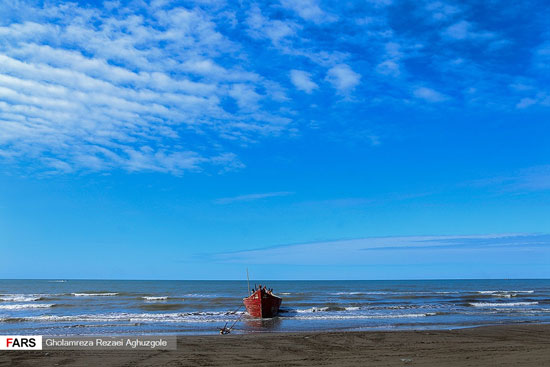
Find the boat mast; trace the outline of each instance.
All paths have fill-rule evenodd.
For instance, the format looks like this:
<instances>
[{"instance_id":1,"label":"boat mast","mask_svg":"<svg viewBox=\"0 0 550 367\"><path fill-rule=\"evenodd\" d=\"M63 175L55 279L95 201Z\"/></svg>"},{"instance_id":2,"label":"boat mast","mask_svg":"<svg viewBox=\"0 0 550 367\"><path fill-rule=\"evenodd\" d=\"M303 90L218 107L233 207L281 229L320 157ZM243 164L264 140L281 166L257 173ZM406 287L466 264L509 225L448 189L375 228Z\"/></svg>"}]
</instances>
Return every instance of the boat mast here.
<instances>
[{"instance_id":1,"label":"boat mast","mask_svg":"<svg viewBox=\"0 0 550 367\"><path fill-rule=\"evenodd\" d=\"M247 270L247 279L248 289L248 293L246 294L250 295L250 285L249 278L248 267Z\"/></svg>"}]
</instances>

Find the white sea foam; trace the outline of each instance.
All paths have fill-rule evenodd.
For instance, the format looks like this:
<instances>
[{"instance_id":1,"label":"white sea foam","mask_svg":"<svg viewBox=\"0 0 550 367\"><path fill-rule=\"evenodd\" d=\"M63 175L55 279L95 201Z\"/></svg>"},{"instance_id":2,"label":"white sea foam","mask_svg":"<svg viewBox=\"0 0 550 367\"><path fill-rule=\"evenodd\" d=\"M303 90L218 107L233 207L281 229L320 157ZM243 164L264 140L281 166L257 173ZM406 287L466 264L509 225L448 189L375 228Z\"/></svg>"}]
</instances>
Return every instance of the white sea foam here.
<instances>
[{"instance_id":1,"label":"white sea foam","mask_svg":"<svg viewBox=\"0 0 550 367\"><path fill-rule=\"evenodd\" d=\"M119 294L115 292L107 292L105 293L73 293L72 292L73 296L80 297L90 296L90 297L109 296L115 296Z\"/></svg>"},{"instance_id":2,"label":"white sea foam","mask_svg":"<svg viewBox=\"0 0 550 367\"><path fill-rule=\"evenodd\" d=\"M142 298L148 301L157 301L166 300L169 298L166 296L146 296Z\"/></svg>"},{"instance_id":3,"label":"white sea foam","mask_svg":"<svg viewBox=\"0 0 550 367\"><path fill-rule=\"evenodd\" d=\"M403 314L381 315L342 315L332 314L310 315L302 315L294 317L289 317L283 316L282 318L288 319L305 320L342 320L365 319L392 319L411 318L415 318L431 316L435 316L437 313L423 313L421 314Z\"/></svg>"},{"instance_id":4,"label":"white sea foam","mask_svg":"<svg viewBox=\"0 0 550 367\"><path fill-rule=\"evenodd\" d=\"M206 294L192 293L188 293L190 294L185 294L181 297L184 298L211 298L222 297L224 296L213 294Z\"/></svg>"},{"instance_id":5,"label":"white sea foam","mask_svg":"<svg viewBox=\"0 0 550 367\"><path fill-rule=\"evenodd\" d=\"M393 310L398 309L410 309L429 308L433 308L433 306L431 305L424 305L406 304L408 305L404 305L384 306L370 306L367 308L378 309L389 309Z\"/></svg>"},{"instance_id":6,"label":"white sea foam","mask_svg":"<svg viewBox=\"0 0 550 367\"><path fill-rule=\"evenodd\" d=\"M53 306L53 304L11 304L9 305L0 305L0 309L7 310L19 310L33 308L48 308Z\"/></svg>"},{"instance_id":7,"label":"white sea foam","mask_svg":"<svg viewBox=\"0 0 550 367\"><path fill-rule=\"evenodd\" d=\"M536 305L539 303L537 302L518 302L498 303L477 302L472 302L474 303L468 303L472 306L477 307L512 307L525 306Z\"/></svg>"},{"instance_id":8,"label":"white sea foam","mask_svg":"<svg viewBox=\"0 0 550 367\"><path fill-rule=\"evenodd\" d=\"M352 292L341 292L331 293L331 295L335 295L344 296L348 295L352 296L361 295L378 295L397 294L401 292L394 293L396 292L375 291L354 291Z\"/></svg>"},{"instance_id":9,"label":"white sea foam","mask_svg":"<svg viewBox=\"0 0 550 367\"><path fill-rule=\"evenodd\" d=\"M17 320L33 322L123 322L140 323L148 322L157 323L167 323L186 322L197 323L220 322L230 321L242 315L244 313L218 312L195 312L191 313L165 313L161 314L153 313L119 313L97 314L67 315L47 315L31 316L18 318Z\"/></svg>"},{"instance_id":10,"label":"white sea foam","mask_svg":"<svg viewBox=\"0 0 550 367\"><path fill-rule=\"evenodd\" d=\"M338 306L335 306L331 307L313 307L306 309L295 309L287 310L287 312L302 313L307 313L322 312L333 311L337 312L342 311L355 311L360 309L360 307L356 306L342 307Z\"/></svg>"},{"instance_id":11,"label":"white sea foam","mask_svg":"<svg viewBox=\"0 0 550 367\"><path fill-rule=\"evenodd\" d=\"M509 298L516 297L523 294L531 294L535 292L532 290L508 290L504 291L496 290L491 290L489 291L477 291L478 294L480 294L494 297L499 298Z\"/></svg>"},{"instance_id":12,"label":"white sea foam","mask_svg":"<svg viewBox=\"0 0 550 367\"><path fill-rule=\"evenodd\" d=\"M135 323L183 323L187 322L192 323L209 323L224 322L234 320L242 315L242 312L233 314L226 312L197 312L195 313L166 313L162 314L144 313L140 314L128 313L93 314L73 315L46 315L32 316L17 318L21 321L32 322L98 322L103 323L107 322L116 323L126 322ZM336 320L355 319L392 319L415 318L431 316L435 316L435 313L408 314L400 314L384 315L380 314L368 315L343 315L323 313L318 315L282 316L283 319L314 320L325 320L332 319Z\"/></svg>"},{"instance_id":13,"label":"white sea foam","mask_svg":"<svg viewBox=\"0 0 550 367\"><path fill-rule=\"evenodd\" d=\"M300 309L292 310L291 312L303 313L307 313L318 312L327 311L328 307L310 307L312 308L304 309Z\"/></svg>"},{"instance_id":14,"label":"white sea foam","mask_svg":"<svg viewBox=\"0 0 550 367\"><path fill-rule=\"evenodd\" d=\"M392 291L394 292L386 291L354 291L352 292L343 292L329 293L332 295L390 295L418 295L423 294L421 295L440 294L457 294L461 292L455 291L398 291Z\"/></svg>"},{"instance_id":15,"label":"white sea foam","mask_svg":"<svg viewBox=\"0 0 550 367\"><path fill-rule=\"evenodd\" d=\"M413 295L420 294L424 295L439 294L458 294L462 292L456 291L398 291L396 292L386 292L382 294L409 294Z\"/></svg>"},{"instance_id":16,"label":"white sea foam","mask_svg":"<svg viewBox=\"0 0 550 367\"><path fill-rule=\"evenodd\" d=\"M534 290L490 290L488 291L477 291L477 293L482 294L517 294L521 293L530 294L534 293Z\"/></svg>"},{"instance_id":17,"label":"white sea foam","mask_svg":"<svg viewBox=\"0 0 550 367\"><path fill-rule=\"evenodd\" d=\"M282 292L279 294L284 295L289 295L292 293L288 292Z\"/></svg>"},{"instance_id":18,"label":"white sea foam","mask_svg":"<svg viewBox=\"0 0 550 367\"><path fill-rule=\"evenodd\" d=\"M40 295L20 294L3 294L5 295L0 295L0 301L13 302L29 302L38 300L42 297Z\"/></svg>"},{"instance_id":19,"label":"white sea foam","mask_svg":"<svg viewBox=\"0 0 550 367\"><path fill-rule=\"evenodd\" d=\"M525 310L521 310L521 313L532 314L550 313L550 309L546 308L536 308L538 309Z\"/></svg>"}]
</instances>

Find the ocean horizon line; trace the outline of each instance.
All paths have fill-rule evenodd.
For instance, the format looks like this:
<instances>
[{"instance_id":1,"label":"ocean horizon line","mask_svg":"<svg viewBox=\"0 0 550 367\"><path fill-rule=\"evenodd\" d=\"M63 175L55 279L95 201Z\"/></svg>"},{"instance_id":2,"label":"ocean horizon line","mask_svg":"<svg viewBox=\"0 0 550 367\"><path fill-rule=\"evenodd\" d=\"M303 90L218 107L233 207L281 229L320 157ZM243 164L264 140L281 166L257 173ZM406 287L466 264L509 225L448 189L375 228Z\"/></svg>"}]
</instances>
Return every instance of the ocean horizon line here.
<instances>
[{"instance_id":1,"label":"ocean horizon line","mask_svg":"<svg viewBox=\"0 0 550 367\"><path fill-rule=\"evenodd\" d=\"M291 281L308 282L323 282L332 281L336 282L349 281L389 281L393 282L400 281L494 281L510 281L533 280L550 280L550 278L532 278L526 277L524 278L422 278L400 279L396 278L382 279L303 279L278 279L258 278L252 279L255 281L282 281L287 282ZM0 278L0 281L60 281L58 282L65 281L193 281L216 282L227 282L246 281L246 279L150 279L128 278L60 278Z\"/></svg>"}]
</instances>

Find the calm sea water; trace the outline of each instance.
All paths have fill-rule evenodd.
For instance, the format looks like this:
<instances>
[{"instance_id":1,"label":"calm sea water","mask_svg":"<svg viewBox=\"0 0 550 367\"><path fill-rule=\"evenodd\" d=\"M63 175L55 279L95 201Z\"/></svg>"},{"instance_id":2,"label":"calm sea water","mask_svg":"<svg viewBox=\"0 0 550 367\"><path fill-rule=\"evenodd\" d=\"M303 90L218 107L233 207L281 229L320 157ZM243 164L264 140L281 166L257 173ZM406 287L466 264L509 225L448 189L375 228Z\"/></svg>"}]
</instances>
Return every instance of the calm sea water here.
<instances>
[{"instance_id":1,"label":"calm sea water","mask_svg":"<svg viewBox=\"0 0 550 367\"><path fill-rule=\"evenodd\" d=\"M245 281L114 281L92 280L0 280L0 334L82 335L87 334L199 334L217 333L224 324L239 320L233 329L234 333L340 330L445 329L507 323L550 323L550 280L456 280L434 281L256 281L271 287L283 300L280 315L272 319L258 320L248 317L241 306L243 297L248 293Z\"/></svg>"}]
</instances>

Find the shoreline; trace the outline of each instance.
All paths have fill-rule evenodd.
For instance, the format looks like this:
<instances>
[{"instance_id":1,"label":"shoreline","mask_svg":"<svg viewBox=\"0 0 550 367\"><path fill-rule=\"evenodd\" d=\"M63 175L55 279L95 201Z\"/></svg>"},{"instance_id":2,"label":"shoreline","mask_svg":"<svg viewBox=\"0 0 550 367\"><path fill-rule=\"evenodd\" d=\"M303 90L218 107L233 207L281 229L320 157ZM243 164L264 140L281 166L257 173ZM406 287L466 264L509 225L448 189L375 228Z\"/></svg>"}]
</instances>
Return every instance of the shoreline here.
<instances>
[{"instance_id":1,"label":"shoreline","mask_svg":"<svg viewBox=\"0 0 550 367\"><path fill-rule=\"evenodd\" d=\"M93 365L112 366L160 366L164 365L185 366L316 366L320 365L333 366L443 366L537 366L550 365L550 324L508 324L445 330L371 331L342 331L236 334L224 335L178 335L178 349L174 351L62 351L0 352L0 365L27 366L89 366Z\"/></svg>"},{"instance_id":2,"label":"shoreline","mask_svg":"<svg viewBox=\"0 0 550 367\"><path fill-rule=\"evenodd\" d=\"M394 328L387 328L383 327L377 328L370 328L366 327L361 330L341 328L342 329L310 330L293 330L285 331L269 330L243 331L237 328L225 336L237 336L241 337L245 336L268 335L288 335L315 334L324 333L322 334L343 333L393 333L416 332L430 332L451 331L482 328L523 326L538 325L543 326L547 325L550 329L550 322L540 322L534 323L520 322L516 323L512 322L501 324L490 324L470 325L454 326L438 328L402 328L398 327ZM150 337L161 336L176 336L178 339L183 338L217 337L220 333L211 331L205 331L198 333L150 332L138 333L114 333L92 334L36 334L51 337L127 337L146 336ZM28 333L17 332L1 333L0 335L27 335Z\"/></svg>"}]
</instances>

